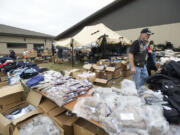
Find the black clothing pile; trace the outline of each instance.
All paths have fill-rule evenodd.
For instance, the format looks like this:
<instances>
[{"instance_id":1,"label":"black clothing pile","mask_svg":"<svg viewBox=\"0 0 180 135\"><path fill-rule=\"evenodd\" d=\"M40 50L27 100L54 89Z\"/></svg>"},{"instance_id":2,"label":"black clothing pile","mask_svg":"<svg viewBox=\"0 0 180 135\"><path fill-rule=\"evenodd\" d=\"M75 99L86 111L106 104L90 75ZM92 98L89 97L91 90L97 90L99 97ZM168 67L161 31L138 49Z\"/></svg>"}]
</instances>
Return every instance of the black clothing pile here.
<instances>
[{"instance_id":1,"label":"black clothing pile","mask_svg":"<svg viewBox=\"0 0 180 135\"><path fill-rule=\"evenodd\" d=\"M180 69L180 62L170 61L169 63L164 65L160 73L153 75L148 78L146 82L148 83L149 88L156 91L159 90L163 93L164 97L164 101L167 101L168 103L169 104L163 104L164 114L166 118L170 123L179 124L180 120Z\"/></svg>"}]
</instances>

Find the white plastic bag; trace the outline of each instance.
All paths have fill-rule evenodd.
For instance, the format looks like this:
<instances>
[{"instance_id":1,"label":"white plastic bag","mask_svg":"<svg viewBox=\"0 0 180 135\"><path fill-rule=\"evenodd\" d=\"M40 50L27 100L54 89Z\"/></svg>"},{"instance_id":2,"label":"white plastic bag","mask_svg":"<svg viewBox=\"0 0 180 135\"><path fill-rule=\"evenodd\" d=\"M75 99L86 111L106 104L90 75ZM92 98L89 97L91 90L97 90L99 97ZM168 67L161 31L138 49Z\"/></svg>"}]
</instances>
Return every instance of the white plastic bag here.
<instances>
[{"instance_id":1,"label":"white plastic bag","mask_svg":"<svg viewBox=\"0 0 180 135\"><path fill-rule=\"evenodd\" d=\"M126 96L137 96L137 90L135 84L132 80L124 79L121 83L121 93Z\"/></svg>"},{"instance_id":2,"label":"white plastic bag","mask_svg":"<svg viewBox=\"0 0 180 135\"><path fill-rule=\"evenodd\" d=\"M165 119L163 115L163 111L161 106L159 105L152 105L150 106L146 105L145 108L146 112L146 116L145 119L146 117L147 128L150 134L153 135L163 135L168 132L169 128L169 124L168 123Z\"/></svg>"}]
</instances>

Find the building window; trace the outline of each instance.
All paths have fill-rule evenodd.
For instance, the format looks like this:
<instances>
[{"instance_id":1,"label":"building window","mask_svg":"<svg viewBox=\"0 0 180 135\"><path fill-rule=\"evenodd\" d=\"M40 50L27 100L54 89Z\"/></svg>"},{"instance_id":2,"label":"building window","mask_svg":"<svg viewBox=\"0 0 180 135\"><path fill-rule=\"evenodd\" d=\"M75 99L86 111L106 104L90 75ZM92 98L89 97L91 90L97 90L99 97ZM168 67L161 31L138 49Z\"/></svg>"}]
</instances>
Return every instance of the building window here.
<instances>
[{"instance_id":1,"label":"building window","mask_svg":"<svg viewBox=\"0 0 180 135\"><path fill-rule=\"evenodd\" d=\"M23 43L7 43L7 48L27 48L27 44Z\"/></svg>"}]
</instances>

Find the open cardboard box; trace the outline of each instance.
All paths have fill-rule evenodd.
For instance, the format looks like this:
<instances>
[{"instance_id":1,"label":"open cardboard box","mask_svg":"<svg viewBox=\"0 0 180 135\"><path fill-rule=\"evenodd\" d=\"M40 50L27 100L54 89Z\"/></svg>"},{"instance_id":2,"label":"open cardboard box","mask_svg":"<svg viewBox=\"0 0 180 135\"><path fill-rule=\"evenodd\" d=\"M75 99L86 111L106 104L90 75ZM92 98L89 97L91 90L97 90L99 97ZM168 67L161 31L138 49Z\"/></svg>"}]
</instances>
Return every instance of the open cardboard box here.
<instances>
[{"instance_id":1,"label":"open cardboard box","mask_svg":"<svg viewBox=\"0 0 180 135\"><path fill-rule=\"evenodd\" d=\"M16 84L18 85L15 85L3 87L0 88L0 112L3 112L9 109L10 108L15 106L21 103L24 99L24 90L21 84Z\"/></svg>"},{"instance_id":2,"label":"open cardboard box","mask_svg":"<svg viewBox=\"0 0 180 135\"><path fill-rule=\"evenodd\" d=\"M116 68L114 67L106 67L106 71L113 72L114 72Z\"/></svg>"},{"instance_id":3,"label":"open cardboard box","mask_svg":"<svg viewBox=\"0 0 180 135\"><path fill-rule=\"evenodd\" d=\"M83 67L83 69L87 70L91 70L93 68L93 64L85 64Z\"/></svg>"},{"instance_id":4,"label":"open cardboard box","mask_svg":"<svg viewBox=\"0 0 180 135\"><path fill-rule=\"evenodd\" d=\"M104 70L104 66L99 66L95 64L93 65L93 69L98 70Z\"/></svg>"},{"instance_id":5,"label":"open cardboard box","mask_svg":"<svg viewBox=\"0 0 180 135\"><path fill-rule=\"evenodd\" d=\"M98 127L97 127L89 122L83 119L81 119L77 120L74 124L74 135L108 135L104 130Z\"/></svg>"},{"instance_id":6,"label":"open cardboard box","mask_svg":"<svg viewBox=\"0 0 180 135\"><path fill-rule=\"evenodd\" d=\"M4 76L0 76L0 81L3 82L8 80L8 76L6 75L2 75Z\"/></svg>"},{"instance_id":7,"label":"open cardboard box","mask_svg":"<svg viewBox=\"0 0 180 135\"><path fill-rule=\"evenodd\" d=\"M46 98L45 98L39 106L49 117L53 120L62 128L63 132L64 135L72 135L74 134L73 129L73 124L78 118L76 116L68 117L66 114L66 110L63 108L58 106L53 102L50 100Z\"/></svg>"},{"instance_id":8,"label":"open cardboard box","mask_svg":"<svg viewBox=\"0 0 180 135\"><path fill-rule=\"evenodd\" d=\"M17 128L17 125L22 122L31 117L40 113L42 113L42 111L38 106L40 103L42 97L43 96L37 93L38 92L30 91L26 100L27 101L22 101L20 104L13 107L1 113L0 114L0 134L7 135L8 135L12 134L15 128ZM11 121L6 118L5 115L9 114L19 108L23 108L29 105L30 104L31 104L35 106L36 108L35 110L31 111L16 119ZM19 85L19 89L22 89L22 85L21 88ZM9 100L11 100L11 97L9 97ZM16 90L18 91L18 87Z\"/></svg>"},{"instance_id":9,"label":"open cardboard box","mask_svg":"<svg viewBox=\"0 0 180 135\"><path fill-rule=\"evenodd\" d=\"M32 90L29 93L27 98L26 101L21 101L21 103L7 110L2 113L0 113L0 134L5 135L11 135L11 134L15 135L19 135L19 128L24 124L28 122L35 116L39 114L43 114L46 115L52 119L57 128L61 131L61 135L64 135L64 130L60 127L58 123L56 123L52 116L53 116L53 114L52 110L54 110L55 108L56 113L63 113L61 112L65 110L59 107L54 103L46 98L44 99L43 100L42 95ZM31 111L16 119L12 121L8 120L4 115L8 114L19 108L23 108L27 106L27 105L31 104L35 106L36 108L35 110Z\"/></svg>"},{"instance_id":10,"label":"open cardboard box","mask_svg":"<svg viewBox=\"0 0 180 135\"><path fill-rule=\"evenodd\" d=\"M0 76L5 76L7 74L4 72L0 72Z\"/></svg>"},{"instance_id":11,"label":"open cardboard box","mask_svg":"<svg viewBox=\"0 0 180 135\"><path fill-rule=\"evenodd\" d=\"M19 129L23 125L27 123L30 122L31 119L34 117L34 116L30 117L24 121L23 121L18 124L17 127L14 130L12 135L19 135ZM64 130L55 121L53 121L54 125L60 130L60 135L64 135ZM48 115L44 114L43 115L46 115L47 117L49 117ZM35 116L36 116L36 115Z\"/></svg>"},{"instance_id":12,"label":"open cardboard box","mask_svg":"<svg viewBox=\"0 0 180 135\"><path fill-rule=\"evenodd\" d=\"M0 82L0 87L7 86L8 85L8 81L3 81L5 82Z\"/></svg>"},{"instance_id":13,"label":"open cardboard box","mask_svg":"<svg viewBox=\"0 0 180 135\"><path fill-rule=\"evenodd\" d=\"M106 87L111 87L113 82L112 80L103 79L99 78L96 78L95 81L96 85L104 87L108 86Z\"/></svg>"}]
</instances>

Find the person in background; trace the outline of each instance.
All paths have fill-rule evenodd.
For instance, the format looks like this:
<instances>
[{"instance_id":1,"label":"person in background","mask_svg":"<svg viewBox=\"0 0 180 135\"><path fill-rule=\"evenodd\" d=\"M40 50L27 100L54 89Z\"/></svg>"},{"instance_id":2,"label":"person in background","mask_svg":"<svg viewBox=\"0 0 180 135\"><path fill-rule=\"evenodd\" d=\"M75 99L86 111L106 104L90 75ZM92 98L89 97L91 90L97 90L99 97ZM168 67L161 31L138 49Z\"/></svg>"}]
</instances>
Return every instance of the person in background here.
<instances>
[{"instance_id":1,"label":"person in background","mask_svg":"<svg viewBox=\"0 0 180 135\"><path fill-rule=\"evenodd\" d=\"M147 42L150 37L153 33L148 29L150 28L145 28L141 31L139 39L135 40L132 44L129 51L129 58L131 70L133 81L134 81L137 88L138 89L145 84L146 79L148 76L148 74L146 64L148 55Z\"/></svg>"},{"instance_id":2,"label":"person in background","mask_svg":"<svg viewBox=\"0 0 180 135\"><path fill-rule=\"evenodd\" d=\"M151 40L149 43L149 48L151 49L152 53L153 60L156 65L156 50L155 46L154 41Z\"/></svg>"},{"instance_id":3,"label":"person in background","mask_svg":"<svg viewBox=\"0 0 180 135\"><path fill-rule=\"evenodd\" d=\"M16 60L16 55L14 50L9 50L10 53L9 56L11 58L14 60Z\"/></svg>"},{"instance_id":4,"label":"person in background","mask_svg":"<svg viewBox=\"0 0 180 135\"><path fill-rule=\"evenodd\" d=\"M150 41L148 47L147 48L151 51L148 52L147 67L148 75L151 76L151 72L152 70L157 71L156 62L156 55L154 43L153 41Z\"/></svg>"},{"instance_id":5,"label":"person in background","mask_svg":"<svg viewBox=\"0 0 180 135\"><path fill-rule=\"evenodd\" d=\"M55 48L53 42L51 48L52 56L52 60L54 63L55 65L55 56L54 58L55 52Z\"/></svg>"},{"instance_id":6,"label":"person in background","mask_svg":"<svg viewBox=\"0 0 180 135\"><path fill-rule=\"evenodd\" d=\"M23 55L25 60L26 60L26 63L28 61L27 54L28 56L28 52L27 49L24 49Z\"/></svg>"}]
</instances>

